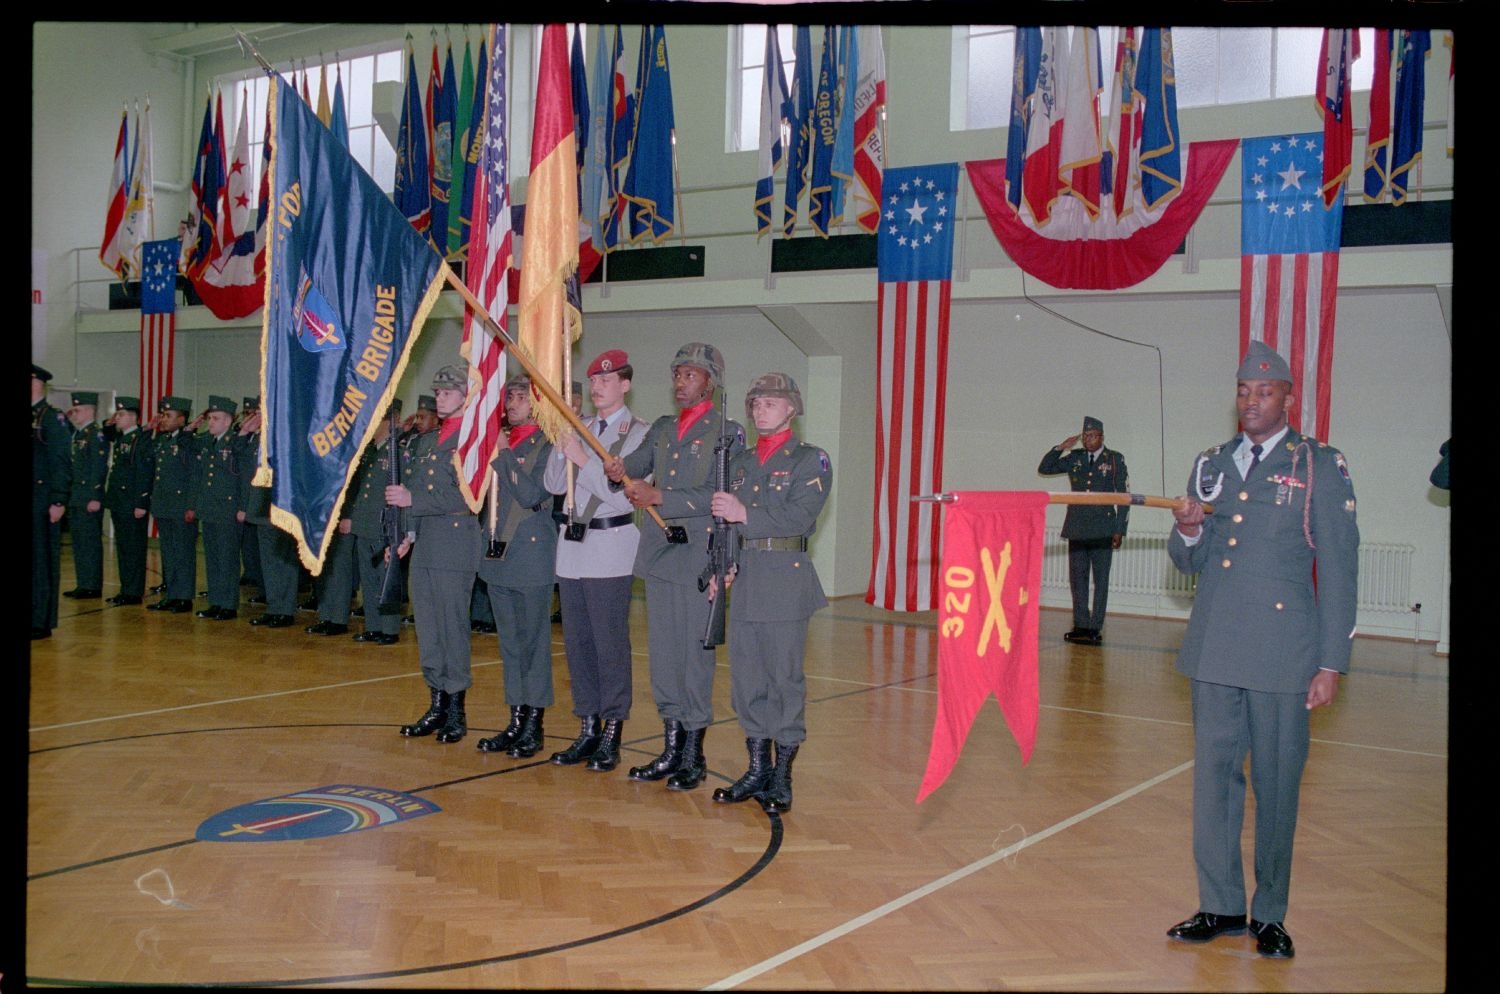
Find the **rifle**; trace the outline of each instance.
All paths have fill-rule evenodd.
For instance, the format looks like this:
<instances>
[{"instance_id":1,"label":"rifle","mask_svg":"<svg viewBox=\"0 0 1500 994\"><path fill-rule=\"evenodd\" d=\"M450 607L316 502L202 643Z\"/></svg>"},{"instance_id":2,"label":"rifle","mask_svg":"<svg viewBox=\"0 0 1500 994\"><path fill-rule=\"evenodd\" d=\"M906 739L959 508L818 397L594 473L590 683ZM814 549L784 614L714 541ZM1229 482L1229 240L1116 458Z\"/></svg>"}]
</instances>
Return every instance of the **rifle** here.
<instances>
[{"instance_id":1,"label":"rifle","mask_svg":"<svg viewBox=\"0 0 1500 994\"><path fill-rule=\"evenodd\" d=\"M723 644L725 640L727 604L727 575L730 564L730 543L732 539L732 528L726 520L714 515L714 526L709 538L708 554L709 562L698 580L699 591L707 591L712 577L717 579L717 590L710 604L704 634L701 640L702 648L711 649ZM723 392L721 387L721 421L719 437L714 450L715 493L726 490L728 455L732 440L726 436L727 420Z\"/></svg>"},{"instance_id":2,"label":"rifle","mask_svg":"<svg viewBox=\"0 0 1500 994\"><path fill-rule=\"evenodd\" d=\"M379 592L378 610L385 614L400 613L402 605L401 565L398 550L401 543L400 509L387 503L382 510L381 526L386 548L375 554L374 565L379 566L384 554L389 553ZM400 485L400 471L397 444L399 427L393 404L387 441L388 477L387 484Z\"/></svg>"}]
</instances>

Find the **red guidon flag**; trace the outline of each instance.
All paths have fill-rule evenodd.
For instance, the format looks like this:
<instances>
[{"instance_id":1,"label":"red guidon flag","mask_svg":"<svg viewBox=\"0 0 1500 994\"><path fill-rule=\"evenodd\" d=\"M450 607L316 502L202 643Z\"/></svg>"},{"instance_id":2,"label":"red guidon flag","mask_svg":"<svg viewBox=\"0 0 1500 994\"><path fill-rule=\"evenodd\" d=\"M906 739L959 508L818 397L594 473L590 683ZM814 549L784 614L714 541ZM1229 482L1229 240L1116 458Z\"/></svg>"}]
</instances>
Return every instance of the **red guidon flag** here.
<instances>
[{"instance_id":1,"label":"red guidon flag","mask_svg":"<svg viewBox=\"0 0 1500 994\"><path fill-rule=\"evenodd\" d=\"M957 760L972 724L990 694L995 695L1025 763L1029 761L1035 744L1039 707L1038 654L1039 600L1047 492L996 492L960 491L945 509L938 615L938 704L927 767L915 801L919 803L946 780Z\"/></svg>"}]
</instances>

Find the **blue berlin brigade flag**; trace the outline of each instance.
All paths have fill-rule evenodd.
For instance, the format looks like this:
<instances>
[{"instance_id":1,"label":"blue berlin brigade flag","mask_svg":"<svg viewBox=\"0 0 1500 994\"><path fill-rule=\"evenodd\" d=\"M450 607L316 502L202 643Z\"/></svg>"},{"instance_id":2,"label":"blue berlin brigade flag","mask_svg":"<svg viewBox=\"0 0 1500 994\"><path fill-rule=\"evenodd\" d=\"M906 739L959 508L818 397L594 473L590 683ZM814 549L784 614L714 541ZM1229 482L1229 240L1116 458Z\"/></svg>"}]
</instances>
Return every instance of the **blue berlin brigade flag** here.
<instances>
[{"instance_id":1,"label":"blue berlin brigade flag","mask_svg":"<svg viewBox=\"0 0 1500 994\"><path fill-rule=\"evenodd\" d=\"M272 76L270 100L270 236L267 240L267 285L262 338L262 407L265 420L256 483L271 486L272 523L296 538L300 560L317 575L333 534L333 518L362 450L401 378L408 355L448 273L444 261L292 89Z\"/></svg>"}]
</instances>

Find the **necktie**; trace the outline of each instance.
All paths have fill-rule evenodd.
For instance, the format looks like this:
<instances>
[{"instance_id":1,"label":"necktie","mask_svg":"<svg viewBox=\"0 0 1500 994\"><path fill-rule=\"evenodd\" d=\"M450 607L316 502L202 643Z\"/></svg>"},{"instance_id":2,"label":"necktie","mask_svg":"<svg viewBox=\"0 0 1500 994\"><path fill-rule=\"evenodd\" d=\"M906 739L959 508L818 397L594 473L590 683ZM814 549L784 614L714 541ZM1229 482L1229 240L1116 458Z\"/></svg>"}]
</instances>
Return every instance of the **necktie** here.
<instances>
[{"instance_id":1,"label":"necktie","mask_svg":"<svg viewBox=\"0 0 1500 994\"><path fill-rule=\"evenodd\" d=\"M1261 460L1263 449L1262 445L1258 444L1253 444L1251 448L1252 459L1247 470L1247 477L1249 472L1253 471Z\"/></svg>"},{"instance_id":2,"label":"necktie","mask_svg":"<svg viewBox=\"0 0 1500 994\"><path fill-rule=\"evenodd\" d=\"M606 425L605 419L597 417L595 425L595 432L597 436L602 438Z\"/></svg>"}]
</instances>

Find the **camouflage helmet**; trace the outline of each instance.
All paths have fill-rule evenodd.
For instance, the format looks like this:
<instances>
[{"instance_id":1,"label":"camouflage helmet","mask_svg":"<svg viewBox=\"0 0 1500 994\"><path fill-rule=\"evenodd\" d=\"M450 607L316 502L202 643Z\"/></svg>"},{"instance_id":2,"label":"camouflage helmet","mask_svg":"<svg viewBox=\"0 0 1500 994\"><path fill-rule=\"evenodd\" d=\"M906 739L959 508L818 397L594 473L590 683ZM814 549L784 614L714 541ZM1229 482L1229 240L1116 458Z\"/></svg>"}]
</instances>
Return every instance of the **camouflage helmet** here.
<instances>
[{"instance_id":1,"label":"camouflage helmet","mask_svg":"<svg viewBox=\"0 0 1500 994\"><path fill-rule=\"evenodd\" d=\"M454 364L448 364L440 368L434 376L432 383L434 394L437 390L446 389L466 393L469 385L466 369Z\"/></svg>"},{"instance_id":2,"label":"camouflage helmet","mask_svg":"<svg viewBox=\"0 0 1500 994\"><path fill-rule=\"evenodd\" d=\"M722 355L717 348L708 344L695 342L685 345L679 349L671 364L671 370L684 365L694 366L703 370L710 376L716 386L723 386L724 362Z\"/></svg>"},{"instance_id":3,"label":"camouflage helmet","mask_svg":"<svg viewBox=\"0 0 1500 994\"><path fill-rule=\"evenodd\" d=\"M792 405L794 415L801 416L804 412L804 405L799 387L789 375L779 372L772 372L761 375L753 382L746 395L745 404L747 418L753 419L753 400L758 397L777 397L789 401Z\"/></svg>"}]
</instances>

